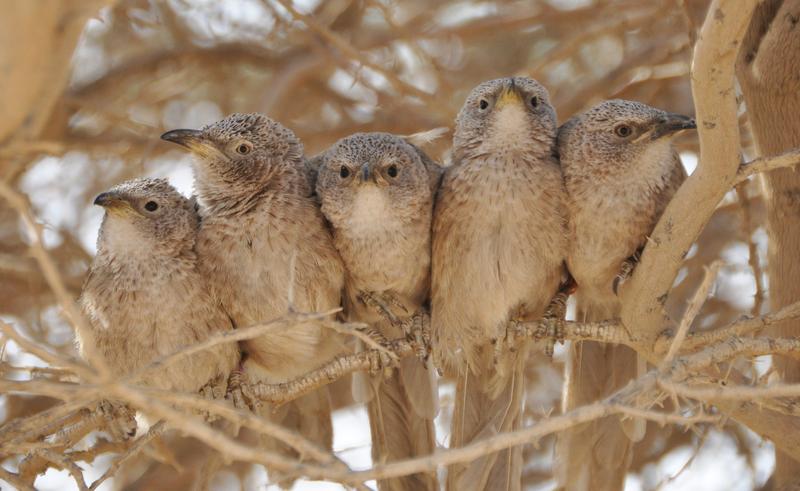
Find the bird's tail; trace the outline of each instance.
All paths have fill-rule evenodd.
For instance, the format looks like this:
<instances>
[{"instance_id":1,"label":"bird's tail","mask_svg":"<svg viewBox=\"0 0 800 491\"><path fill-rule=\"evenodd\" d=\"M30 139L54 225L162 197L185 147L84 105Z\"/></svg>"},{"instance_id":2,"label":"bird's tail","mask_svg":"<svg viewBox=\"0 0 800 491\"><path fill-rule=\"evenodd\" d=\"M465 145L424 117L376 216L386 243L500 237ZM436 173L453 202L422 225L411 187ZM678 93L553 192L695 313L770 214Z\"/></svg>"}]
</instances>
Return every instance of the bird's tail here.
<instances>
[{"instance_id":1,"label":"bird's tail","mask_svg":"<svg viewBox=\"0 0 800 491\"><path fill-rule=\"evenodd\" d=\"M388 377L374 376L370 382L371 397L367 404L372 442L372 456L375 463L392 462L432 454L436 445L433 421L436 411L435 383L432 376L432 371L416 358L401 359L401 366ZM378 488L382 491L390 491L437 490L438 486L435 473L420 473L378 481Z\"/></svg>"},{"instance_id":2,"label":"bird's tail","mask_svg":"<svg viewBox=\"0 0 800 491\"><path fill-rule=\"evenodd\" d=\"M623 489L626 473L632 459L634 443L642 439L645 431L645 421L638 419L622 420L615 415L572 428L559 434L556 446L556 463L559 482L566 491L617 491ZM600 400L627 384L630 380L637 377L642 370L639 358L635 351L626 346L585 341L573 343L569 355L564 403L564 412ZM583 308L579 297L577 318L592 322L618 317L618 308Z\"/></svg>"},{"instance_id":3,"label":"bird's tail","mask_svg":"<svg viewBox=\"0 0 800 491\"><path fill-rule=\"evenodd\" d=\"M276 410L268 405L263 406L259 411L261 416L288 429L295 431L324 450L332 451L333 431L331 417L331 407L328 389L324 387L283 405ZM296 459L301 457L296 450L273 438L262 437L261 442L262 448ZM290 488L296 477L279 475L268 469L270 481L285 489Z\"/></svg>"},{"instance_id":4,"label":"bird's tail","mask_svg":"<svg viewBox=\"0 0 800 491\"><path fill-rule=\"evenodd\" d=\"M524 367L525 353L520 351L510 355L509 366L502 381L485 370L477 375L466 368L457 376L456 398L451 428L451 448L457 448L488 437L520 428L522 423L524 391ZM448 470L447 490L454 491L489 490L496 491L518 491L521 485L522 459L522 447L515 447L481 457L468 463L452 465ZM481 367L491 367L493 363L493 354L489 348L480 355Z\"/></svg>"}]
</instances>

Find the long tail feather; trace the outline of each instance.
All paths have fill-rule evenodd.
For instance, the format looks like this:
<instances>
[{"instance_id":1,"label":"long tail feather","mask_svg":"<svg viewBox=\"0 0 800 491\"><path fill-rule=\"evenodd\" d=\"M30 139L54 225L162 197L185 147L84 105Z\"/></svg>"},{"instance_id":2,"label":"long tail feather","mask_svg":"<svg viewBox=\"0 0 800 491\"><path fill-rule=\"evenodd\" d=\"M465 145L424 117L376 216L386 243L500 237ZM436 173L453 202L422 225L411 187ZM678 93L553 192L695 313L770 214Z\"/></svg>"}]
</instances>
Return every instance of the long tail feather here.
<instances>
[{"instance_id":1,"label":"long tail feather","mask_svg":"<svg viewBox=\"0 0 800 491\"><path fill-rule=\"evenodd\" d=\"M419 379L413 375L404 376L403 372L420 368L412 366L402 365L387 379L377 376L372 379L373 396L367 405L372 439L372 455L375 462L390 462L432 454L435 449L435 433L433 422L435 410L427 414L420 414L413 401L431 395L432 387L423 385L426 380L421 380L419 386L409 386L406 382L407 378ZM378 481L378 488L382 491L436 490L438 488L435 473L418 473L406 476ZM420 401L420 407L434 408L430 403ZM408 360L422 366L419 360Z\"/></svg>"},{"instance_id":2,"label":"long tail feather","mask_svg":"<svg viewBox=\"0 0 800 491\"><path fill-rule=\"evenodd\" d=\"M559 483L568 491L617 491L623 489L627 469L631 463L634 443L644 437L645 421L637 419L622 420L617 416L605 418L573 428L560 434L556 446L556 464ZM622 387L638 375L640 362L635 351L625 346L604 344L586 341L573 343L569 357L564 407L565 411L599 400ZM579 317L589 322L616 317L615 309L583 309L579 298Z\"/></svg>"},{"instance_id":3,"label":"long tail feather","mask_svg":"<svg viewBox=\"0 0 800 491\"><path fill-rule=\"evenodd\" d=\"M473 374L467 369L458 375L455 406L451 430L451 448L459 447L503 432L507 432L521 427L524 391L524 353L518 353L512 361L508 376L501 382L490 374ZM451 491L464 490L519 491L521 484L522 460L522 447L515 447L479 458L465 465L453 465L448 470L447 489ZM483 354L482 358L490 359L491 354ZM492 366L490 362L482 366Z\"/></svg>"}]
</instances>

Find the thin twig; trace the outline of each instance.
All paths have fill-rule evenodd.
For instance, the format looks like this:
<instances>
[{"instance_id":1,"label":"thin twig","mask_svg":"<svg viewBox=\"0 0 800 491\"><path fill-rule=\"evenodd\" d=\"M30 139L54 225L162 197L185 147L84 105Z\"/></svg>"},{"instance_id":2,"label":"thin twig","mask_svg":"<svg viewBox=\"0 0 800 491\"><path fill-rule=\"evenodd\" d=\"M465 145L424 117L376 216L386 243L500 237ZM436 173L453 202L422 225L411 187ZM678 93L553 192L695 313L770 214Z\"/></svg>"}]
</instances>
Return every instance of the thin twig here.
<instances>
[{"instance_id":1,"label":"thin twig","mask_svg":"<svg viewBox=\"0 0 800 491\"><path fill-rule=\"evenodd\" d=\"M105 360L95 353L95 346L93 333L86 320L69 294L62 277L52 258L43 245L41 225L37 222L25 197L20 193L12 189L7 183L0 181L0 194L19 214L28 231L31 253L38 264L46 281L56 297L70 324L78 330L85 341L87 352L85 353L92 366L96 367L104 379L110 378L111 374ZM91 377L93 374L89 369L81 368L82 375Z\"/></svg>"},{"instance_id":2,"label":"thin twig","mask_svg":"<svg viewBox=\"0 0 800 491\"><path fill-rule=\"evenodd\" d=\"M752 225L751 206L751 201L747 189L747 182L742 181L734 187L741 207L740 207L742 218L742 240L748 245L748 262L752 271L756 288L753 305L751 309L751 315L760 315L764 300L765 292L763 277L763 273L759 259L757 245L753 238L753 234L754 230Z\"/></svg>"},{"instance_id":3,"label":"thin twig","mask_svg":"<svg viewBox=\"0 0 800 491\"><path fill-rule=\"evenodd\" d=\"M800 302L796 302L781 309L775 312L766 314L758 317L744 317L726 327L706 332L693 333L688 336L683 346L685 350L694 350L703 347L735 337L739 337L758 332L770 326L781 322L785 320L800 318Z\"/></svg>"},{"instance_id":4,"label":"thin twig","mask_svg":"<svg viewBox=\"0 0 800 491\"><path fill-rule=\"evenodd\" d=\"M716 260L712 265L705 269L704 278L690 301L676 332L673 338L663 362L665 366L674 359L687 335L690 327L705 302L714 283L722 263Z\"/></svg>"},{"instance_id":5,"label":"thin twig","mask_svg":"<svg viewBox=\"0 0 800 491\"><path fill-rule=\"evenodd\" d=\"M758 173L767 172L776 169L800 165L800 149L793 149L778 155L769 157L760 157L746 163L740 164L737 174L737 184Z\"/></svg>"},{"instance_id":6,"label":"thin twig","mask_svg":"<svg viewBox=\"0 0 800 491\"><path fill-rule=\"evenodd\" d=\"M137 439L127 451L115 460L102 476L93 482L89 488L89 491L93 491L99 487L103 482L114 475L125 462L139 453L154 439L160 436L165 430L165 425L163 421L160 421L149 429L148 433Z\"/></svg>"}]
</instances>

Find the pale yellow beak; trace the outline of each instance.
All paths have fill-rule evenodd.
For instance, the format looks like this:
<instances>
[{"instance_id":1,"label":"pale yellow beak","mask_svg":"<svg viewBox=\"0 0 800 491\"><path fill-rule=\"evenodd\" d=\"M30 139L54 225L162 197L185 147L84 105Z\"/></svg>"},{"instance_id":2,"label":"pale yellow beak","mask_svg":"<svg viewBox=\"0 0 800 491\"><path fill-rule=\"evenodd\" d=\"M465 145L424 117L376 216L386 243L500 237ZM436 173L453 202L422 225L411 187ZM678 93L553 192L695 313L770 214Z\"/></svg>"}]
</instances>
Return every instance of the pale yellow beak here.
<instances>
[{"instance_id":1,"label":"pale yellow beak","mask_svg":"<svg viewBox=\"0 0 800 491\"><path fill-rule=\"evenodd\" d=\"M117 215L126 215L138 212L124 196L117 192L113 191L110 191L99 194L94 200L94 204L105 208L107 212Z\"/></svg>"},{"instance_id":2,"label":"pale yellow beak","mask_svg":"<svg viewBox=\"0 0 800 491\"><path fill-rule=\"evenodd\" d=\"M495 104L495 108L498 109L514 104L522 104L523 102L522 98L518 91L513 87L505 87L499 96Z\"/></svg>"},{"instance_id":3,"label":"pale yellow beak","mask_svg":"<svg viewBox=\"0 0 800 491\"><path fill-rule=\"evenodd\" d=\"M208 157L219 152L213 144L203 137L203 133L199 130L185 129L175 129L167 132L161 135L161 139L175 143L188 149L193 153L203 158Z\"/></svg>"}]
</instances>

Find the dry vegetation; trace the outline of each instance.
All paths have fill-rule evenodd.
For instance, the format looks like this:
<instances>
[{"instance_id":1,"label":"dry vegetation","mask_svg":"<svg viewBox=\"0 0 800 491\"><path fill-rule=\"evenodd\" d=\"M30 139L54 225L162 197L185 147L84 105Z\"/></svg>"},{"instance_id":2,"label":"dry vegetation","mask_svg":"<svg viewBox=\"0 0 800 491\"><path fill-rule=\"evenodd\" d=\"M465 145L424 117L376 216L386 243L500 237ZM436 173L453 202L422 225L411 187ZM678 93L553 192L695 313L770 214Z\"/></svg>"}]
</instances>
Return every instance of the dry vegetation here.
<instances>
[{"instance_id":1,"label":"dry vegetation","mask_svg":"<svg viewBox=\"0 0 800 491\"><path fill-rule=\"evenodd\" d=\"M788 486L800 456L797 379L781 381L772 355L799 357L800 338L767 328L800 317L800 304L772 301L767 279L767 213L770 197L761 172L798 163L797 142L769 152L780 157L757 159L744 102L734 81L736 59L758 0L706 0L454 3L438 1L331 0L309 9L286 0L242 1L240 8L222 9L213 2L125 0L15 1L4 4L0 20L0 238L0 403L4 417L0 432L0 480L27 490L48 467L68 470L80 489L94 489L112 475L117 488L185 487L199 476L210 449L235 462L230 469L244 478L253 463L362 489L366 480L437 468L514 445L526 444L525 486L550 483L553 435L572 425L614 413L651 420L647 438L637 445L631 472L637 473L681 445L700 449L711 430L728 433L751 463L754 444L745 427L771 442L785 457L769 487ZM623 288L623 318L596 324L567 323L567 340L591 339L628 344L645 356L654 368L646 375L605 400L560 415L561 360L535 356L530 363L528 421L525 428L426 458L353 470L339 458L224 402L132 386L76 359L72 335L84 322L75 303L92 254L84 245L98 217L86 211L94 195L115 183L141 174L161 174L186 165L181 155L157 137L168 128L199 125L231 112L261 111L295 129L310 154L355 131L379 130L405 134L451 124L468 90L481 81L509 74L531 75L549 87L561 120L606 97L636 99L671 111L697 115L699 132L679 141L685 154L698 154L699 166L664 214L631 281ZM254 388L261 400L279 402L321 383L340 383L336 406L352 405L343 375L375 365L377 352L367 352L340 360L292 384ZM91 431L104 427L104 417L91 409L109 395L146 411L158 425L133 441L114 442ZM265 453L185 413L189 409L199 409L247 428L281 437L306 456L302 463ZM288 313L286 319L236 332L236 338L246 338L307 314ZM110 468L100 478L83 472L99 455L112 455ZM397 356L412 356L417 346L397 340ZM446 161L446 138L433 144L432 154ZM541 325L525 325L516 335L540 336ZM233 342L232 335L209 342Z\"/></svg>"}]
</instances>

